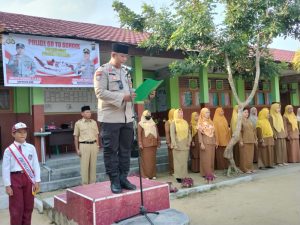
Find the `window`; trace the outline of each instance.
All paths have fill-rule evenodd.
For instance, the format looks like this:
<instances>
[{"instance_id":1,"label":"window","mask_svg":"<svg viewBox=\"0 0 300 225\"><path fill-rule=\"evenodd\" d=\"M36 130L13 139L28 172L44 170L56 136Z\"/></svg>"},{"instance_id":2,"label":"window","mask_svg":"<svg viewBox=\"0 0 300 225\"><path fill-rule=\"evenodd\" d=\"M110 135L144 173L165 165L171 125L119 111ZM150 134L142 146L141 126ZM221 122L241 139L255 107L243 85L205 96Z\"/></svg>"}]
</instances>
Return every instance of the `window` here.
<instances>
[{"instance_id":1,"label":"window","mask_svg":"<svg viewBox=\"0 0 300 225\"><path fill-rule=\"evenodd\" d=\"M8 88L2 88L1 86L0 91L0 112L12 112L13 110L13 106L12 108L13 100L12 102L13 96L12 89Z\"/></svg>"},{"instance_id":2,"label":"window","mask_svg":"<svg viewBox=\"0 0 300 225\"><path fill-rule=\"evenodd\" d=\"M188 91L184 91L186 92L183 92L181 96L182 100L182 106L185 107L191 107L193 103L192 92Z\"/></svg>"},{"instance_id":3,"label":"window","mask_svg":"<svg viewBox=\"0 0 300 225\"><path fill-rule=\"evenodd\" d=\"M252 100L249 105L270 105L272 102L272 98L270 88L270 82L268 81L262 81L260 80L258 85L258 89L255 94ZM250 94L253 86L253 82L251 81L247 81L249 82L245 82L245 86L246 92L245 90L246 99Z\"/></svg>"},{"instance_id":4,"label":"window","mask_svg":"<svg viewBox=\"0 0 300 225\"><path fill-rule=\"evenodd\" d=\"M181 77L179 78L180 96L180 103L182 108L188 108L199 107L200 103L200 99L199 84L199 78L197 77Z\"/></svg>"},{"instance_id":5,"label":"window","mask_svg":"<svg viewBox=\"0 0 300 225\"><path fill-rule=\"evenodd\" d=\"M210 105L215 107L219 106L223 106L223 107L232 105L231 104L230 93L228 92L210 92L209 95L209 101Z\"/></svg>"},{"instance_id":6,"label":"window","mask_svg":"<svg viewBox=\"0 0 300 225\"><path fill-rule=\"evenodd\" d=\"M230 86L228 80L224 79L220 80L221 79L209 79L210 86L209 93L209 103L212 107L223 106L221 107L231 106L231 91Z\"/></svg>"}]
</instances>

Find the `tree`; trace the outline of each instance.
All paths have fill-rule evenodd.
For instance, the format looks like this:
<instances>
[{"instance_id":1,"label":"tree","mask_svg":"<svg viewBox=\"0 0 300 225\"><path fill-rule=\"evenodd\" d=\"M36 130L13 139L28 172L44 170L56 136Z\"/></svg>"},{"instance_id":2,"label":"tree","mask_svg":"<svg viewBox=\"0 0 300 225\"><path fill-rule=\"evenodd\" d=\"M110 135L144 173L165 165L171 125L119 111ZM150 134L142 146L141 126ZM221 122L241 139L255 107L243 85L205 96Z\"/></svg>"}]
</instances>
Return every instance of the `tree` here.
<instances>
[{"instance_id":1,"label":"tree","mask_svg":"<svg viewBox=\"0 0 300 225\"><path fill-rule=\"evenodd\" d=\"M235 132L223 155L231 162L227 175L239 171L234 162L232 150L234 145L238 142L241 126L243 108L249 104L255 94L261 75L266 78L277 75L285 66L274 62L268 51L268 46L274 38L281 36L292 36L296 38L300 38L300 0L266 0L262 1L252 0L174 0L171 7L157 10L151 5L144 4L140 15L135 13L119 1L115 0L113 4L114 10L118 13L122 26L137 31L150 33L149 37L138 45L145 48L152 52L157 52L165 50L180 50L185 56L184 61L175 61L169 66L172 75L183 75L197 72L202 65L211 68L218 68L228 72L228 79L233 94L238 104L238 120ZM238 76L255 81L250 95L243 103L239 98L233 81L234 77ZM216 9L224 7L224 20L216 24Z\"/></svg>"}]
</instances>

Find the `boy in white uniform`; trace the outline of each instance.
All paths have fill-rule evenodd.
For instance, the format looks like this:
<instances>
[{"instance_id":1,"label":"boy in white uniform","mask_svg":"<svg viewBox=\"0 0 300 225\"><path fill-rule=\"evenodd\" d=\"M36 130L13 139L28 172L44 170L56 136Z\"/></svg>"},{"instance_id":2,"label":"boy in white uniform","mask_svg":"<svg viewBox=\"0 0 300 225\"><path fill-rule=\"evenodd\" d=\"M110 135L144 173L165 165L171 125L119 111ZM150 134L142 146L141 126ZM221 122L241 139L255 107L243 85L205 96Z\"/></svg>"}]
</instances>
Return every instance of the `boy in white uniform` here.
<instances>
[{"instance_id":1,"label":"boy in white uniform","mask_svg":"<svg viewBox=\"0 0 300 225\"><path fill-rule=\"evenodd\" d=\"M2 173L4 184L6 192L9 196L9 203L10 221L11 225L31 225L31 217L34 205L34 194L39 190L40 176L40 168L36 150L34 146L26 142L27 132L27 128L26 124L19 122L12 127L12 135L14 138L14 142L10 146L5 149L3 158Z\"/></svg>"}]
</instances>

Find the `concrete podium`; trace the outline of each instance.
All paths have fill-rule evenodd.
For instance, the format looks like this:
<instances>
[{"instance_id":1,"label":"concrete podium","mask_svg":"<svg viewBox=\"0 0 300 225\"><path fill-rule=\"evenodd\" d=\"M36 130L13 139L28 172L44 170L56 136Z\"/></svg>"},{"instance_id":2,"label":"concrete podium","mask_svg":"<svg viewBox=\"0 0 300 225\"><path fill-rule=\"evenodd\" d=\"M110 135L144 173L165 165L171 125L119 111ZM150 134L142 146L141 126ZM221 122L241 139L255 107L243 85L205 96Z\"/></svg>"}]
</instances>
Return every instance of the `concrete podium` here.
<instances>
[{"instance_id":1,"label":"concrete podium","mask_svg":"<svg viewBox=\"0 0 300 225\"><path fill-rule=\"evenodd\" d=\"M68 218L68 220L73 220L80 225L107 225L119 220L139 213L139 209L141 201L140 198L139 177L129 177L128 179L137 186L137 190L133 191L129 191L123 190L122 194L113 194L110 189L110 183L109 181L75 187L66 190L66 193L54 196L54 209ZM169 189L168 184L150 180L143 179L143 183L144 205L148 211L156 211L170 208L169 195Z\"/></svg>"}]
</instances>

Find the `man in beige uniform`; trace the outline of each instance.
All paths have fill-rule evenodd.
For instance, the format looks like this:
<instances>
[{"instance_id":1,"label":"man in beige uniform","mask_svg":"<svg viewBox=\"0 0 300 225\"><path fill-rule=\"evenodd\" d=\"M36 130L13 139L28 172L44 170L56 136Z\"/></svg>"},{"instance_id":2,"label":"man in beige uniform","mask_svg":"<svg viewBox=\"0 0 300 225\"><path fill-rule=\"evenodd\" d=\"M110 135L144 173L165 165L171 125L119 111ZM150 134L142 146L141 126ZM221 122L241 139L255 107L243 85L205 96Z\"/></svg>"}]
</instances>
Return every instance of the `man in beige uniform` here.
<instances>
[{"instance_id":1,"label":"man in beige uniform","mask_svg":"<svg viewBox=\"0 0 300 225\"><path fill-rule=\"evenodd\" d=\"M96 121L91 118L91 112L89 106L82 106L81 111L82 119L78 120L75 124L74 131L74 142L77 153L79 155L81 163L81 168L82 184L90 184L96 182L96 173L97 155L99 151L99 140L98 136L99 132Z\"/></svg>"},{"instance_id":2,"label":"man in beige uniform","mask_svg":"<svg viewBox=\"0 0 300 225\"><path fill-rule=\"evenodd\" d=\"M120 44L113 44L110 62L103 65L96 70L94 78L94 87L96 96L98 99L98 120L101 124L101 131L102 143L104 150L104 162L106 170L111 182L111 191L114 193L121 193L122 189L135 190L136 186L130 183L127 178L130 167L130 153L132 148L134 136L133 135L133 106L132 101L135 96L135 94L132 89L132 85L130 75L123 63L126 62L128 55L128 46Z\"/></svg>"}]
</instances>

